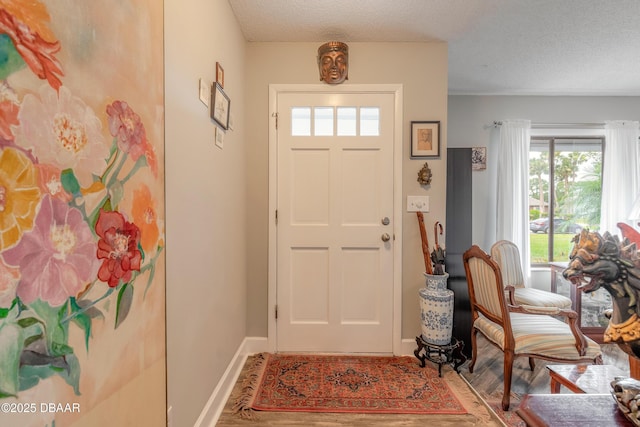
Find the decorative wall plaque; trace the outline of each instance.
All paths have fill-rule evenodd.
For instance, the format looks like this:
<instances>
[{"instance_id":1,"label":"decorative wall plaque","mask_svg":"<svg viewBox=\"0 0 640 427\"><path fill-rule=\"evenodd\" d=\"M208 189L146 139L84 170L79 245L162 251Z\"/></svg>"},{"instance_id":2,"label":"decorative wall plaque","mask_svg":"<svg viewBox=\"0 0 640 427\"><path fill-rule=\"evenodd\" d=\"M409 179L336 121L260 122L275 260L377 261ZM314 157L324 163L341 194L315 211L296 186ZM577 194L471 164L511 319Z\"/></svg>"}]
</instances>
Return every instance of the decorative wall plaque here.
<instances>
[{"instance_id":1,"label":"decorative wall plaque","mask_svg":"<svg viewBox=\"0 0 640 427\"><path fill-rule=\"evenodd\" d=\"M348 48L347 44L341 42L333 41L321 45L318 49L318 58L317 56L320 78L320 80L330 84L339 84L348 79Z\"/></svg>"}]
</instances>

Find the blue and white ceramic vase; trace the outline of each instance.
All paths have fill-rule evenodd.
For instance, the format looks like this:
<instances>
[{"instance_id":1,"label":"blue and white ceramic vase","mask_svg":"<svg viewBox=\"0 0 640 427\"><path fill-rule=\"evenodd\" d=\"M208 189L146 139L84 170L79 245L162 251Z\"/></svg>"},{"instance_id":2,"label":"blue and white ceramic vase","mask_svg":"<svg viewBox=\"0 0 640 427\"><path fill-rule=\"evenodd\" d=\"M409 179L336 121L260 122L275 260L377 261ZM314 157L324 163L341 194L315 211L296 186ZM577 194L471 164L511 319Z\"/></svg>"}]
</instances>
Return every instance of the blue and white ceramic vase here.
<instances>
[{"instance_id":1,"label":"blue and white ceramic vase","mask_svg":"<svg viewBox=\"0 0 640 427\"><path fill-rule=\"evenodd\" d=\"M428 344L441 345L447 345L451 343L452 336L454 305L454 292L447 288L448 272L441 275L432 275L424 273L426 281L426 287L419 290L420 299L422 339Z\"/></svg>"}]
</instances>

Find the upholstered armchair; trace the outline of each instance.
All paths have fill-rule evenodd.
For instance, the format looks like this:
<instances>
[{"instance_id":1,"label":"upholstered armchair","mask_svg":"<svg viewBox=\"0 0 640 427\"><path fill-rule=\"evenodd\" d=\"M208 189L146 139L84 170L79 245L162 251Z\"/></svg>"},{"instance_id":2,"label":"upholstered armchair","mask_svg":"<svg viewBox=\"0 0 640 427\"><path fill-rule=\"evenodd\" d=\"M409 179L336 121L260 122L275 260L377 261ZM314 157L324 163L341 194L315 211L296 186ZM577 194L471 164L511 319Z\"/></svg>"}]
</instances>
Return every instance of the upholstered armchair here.
<instances>
[{"instance_id":1,"label":"upholstered armchair","mask_svg":"<svg viewBox=\"0 0 640 427\"><path fill-rule=\"evenodd\" d=\"M555 307L561 309L570 309L572 305L571 298L551 292L533 288L527 286L522 273L520 254L517 246L513 243L507 240L500 240L491 247L491 256L499 266L502 274L502 279L505 289L509 296L509 300L512 305L524 305L542 307Z\"/></svg>"},{"instance_id":2,"label":"upholstered armchair","mask_svg":"<svg viewBox=\"0 0 640 427\"><path fill-rule=\"evenodd\" d=\"M515 306L507 303L504 293L501 270L498 264L478 246L474 245L463 254L463 261L468 285L472 319L471 343L472 347L472 358L468 371L472 373L477 359L477 333L479 332L504 353L504 392L501 406L505 411L509 409L513 363L515 358L523 356L528 357L531 370L535 368L534 357L559 363L585 363L602 364L601 350L597 343L582 334L577 325L577 312L551 307L535 307ZM557 316L565 317L568 321L558 320Z\"/></svg>"}]
</instances>

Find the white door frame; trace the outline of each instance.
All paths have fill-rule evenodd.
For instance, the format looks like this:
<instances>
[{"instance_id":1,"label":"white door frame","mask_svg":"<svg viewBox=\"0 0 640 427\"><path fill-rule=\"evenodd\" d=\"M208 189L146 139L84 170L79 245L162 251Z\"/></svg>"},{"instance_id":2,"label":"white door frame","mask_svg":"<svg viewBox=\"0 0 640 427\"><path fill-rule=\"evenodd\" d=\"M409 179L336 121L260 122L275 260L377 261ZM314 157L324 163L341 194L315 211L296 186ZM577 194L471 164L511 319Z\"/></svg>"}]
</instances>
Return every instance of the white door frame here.
<instances>
[{"instance_id":1,"label":"white door frame","mask_svg":"<svg viewBox=\"0 0 640 427\"><path fill-rule=\"evenodd\" d=\"M275 214L277 206L277 143L276 118L278 94L283 93L309 92L372 93L394 93L394 129L393 154L394 158L393 209L393 230L395 242L393 265L393 354L398 355L402 354L402 234L402 169L403 113L402 84L363 84L331 86L319 84L269 84L269 199L268 286L268 351L276 352L276 336L277 332L275 314L277 299L277 231Z\"/></svg>"}]
</instances>

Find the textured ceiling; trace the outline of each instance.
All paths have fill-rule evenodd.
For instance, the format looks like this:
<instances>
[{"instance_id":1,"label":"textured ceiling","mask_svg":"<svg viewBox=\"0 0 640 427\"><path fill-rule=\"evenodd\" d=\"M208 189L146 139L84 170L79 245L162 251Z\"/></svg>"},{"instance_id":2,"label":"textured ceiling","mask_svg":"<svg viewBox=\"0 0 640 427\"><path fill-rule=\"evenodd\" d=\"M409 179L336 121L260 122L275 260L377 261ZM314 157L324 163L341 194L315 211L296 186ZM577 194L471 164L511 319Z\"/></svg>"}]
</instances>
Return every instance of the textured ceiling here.
<instances>
[{"instance_id":1,"label":"textured ceiling","mask_svg":"<svg viewBox=\"0 0 640 427\"><path fill-rule=\"evenodd\" d=\"M248 41L298 42L323 42L336 39L345 42L406 42L445 41L449 48L449 94L598 95L640 95L640 0L314 0L228 0Z\"/></svg>"}]
</instances>

